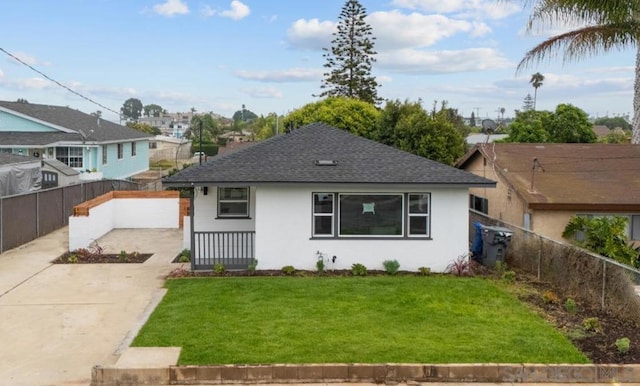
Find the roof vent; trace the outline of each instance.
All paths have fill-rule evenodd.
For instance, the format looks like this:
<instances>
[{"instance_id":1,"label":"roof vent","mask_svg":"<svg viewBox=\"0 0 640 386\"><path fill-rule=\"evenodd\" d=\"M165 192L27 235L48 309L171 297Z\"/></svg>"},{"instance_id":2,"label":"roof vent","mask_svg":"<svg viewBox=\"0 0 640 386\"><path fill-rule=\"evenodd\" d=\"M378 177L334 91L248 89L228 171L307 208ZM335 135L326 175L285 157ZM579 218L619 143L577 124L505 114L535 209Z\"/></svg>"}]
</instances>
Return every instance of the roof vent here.
<instances>
[{"instance_id":1,"label":"roof vent","mask_svg":"<svg viewBox=\"0 0 640 386\"><path fill-rule=\"evenodd\" d=\"M320 166L335 166L339 163L337 161L333 160L315 160L314 163L315 165Z\"/></svg>"}]
</instances>

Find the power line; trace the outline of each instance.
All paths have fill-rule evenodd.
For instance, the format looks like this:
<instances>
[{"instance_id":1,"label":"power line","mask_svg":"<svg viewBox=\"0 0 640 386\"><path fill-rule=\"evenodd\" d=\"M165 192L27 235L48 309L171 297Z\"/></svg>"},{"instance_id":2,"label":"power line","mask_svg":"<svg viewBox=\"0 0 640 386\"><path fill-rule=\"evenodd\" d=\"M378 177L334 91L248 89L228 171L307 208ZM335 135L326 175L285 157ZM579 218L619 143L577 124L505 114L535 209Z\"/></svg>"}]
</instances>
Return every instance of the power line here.
<instances>
[{"instance_id":1,"label":"power line","mask_svg":"<svg viewBox=\"0 0 640 386\"><path fill-rule=\"evenodd\" d=\"M102 108L115 114L120 115L120 112L114 110L90 98L85 96L52 78L40 71L4 49L0 46L0 51L4 52L4 53L20 63L26 66L35 72L39 74L48 80L52 82L74 94Z\"/></svg>"}]
</instances>

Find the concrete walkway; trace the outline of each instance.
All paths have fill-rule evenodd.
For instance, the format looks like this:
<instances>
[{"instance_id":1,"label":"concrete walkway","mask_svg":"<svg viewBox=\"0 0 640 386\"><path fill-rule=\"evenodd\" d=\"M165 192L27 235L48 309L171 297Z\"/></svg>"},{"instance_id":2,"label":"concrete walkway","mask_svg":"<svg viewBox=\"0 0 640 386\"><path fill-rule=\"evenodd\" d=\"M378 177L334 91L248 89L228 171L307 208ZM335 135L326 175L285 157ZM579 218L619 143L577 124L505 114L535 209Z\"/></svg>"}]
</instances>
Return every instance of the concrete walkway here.
<instances>
[{"instance_id":1,"label":"concrete walkway","mask_svg":"<svg viewBox=\"0 0 640 386\"><path fill-rule=\"evenodd\" d=\"M97 241L109 253L128 252L155 253L145 264L53 264L49 263L68 249L68 229L64 228L0 255L0 385L89 385L92 367L97 364L114 364L163 294L163 277L176 266L169 263L182 249L182 230L172 229L114 230Z\"/></svg>"}]
</instances>

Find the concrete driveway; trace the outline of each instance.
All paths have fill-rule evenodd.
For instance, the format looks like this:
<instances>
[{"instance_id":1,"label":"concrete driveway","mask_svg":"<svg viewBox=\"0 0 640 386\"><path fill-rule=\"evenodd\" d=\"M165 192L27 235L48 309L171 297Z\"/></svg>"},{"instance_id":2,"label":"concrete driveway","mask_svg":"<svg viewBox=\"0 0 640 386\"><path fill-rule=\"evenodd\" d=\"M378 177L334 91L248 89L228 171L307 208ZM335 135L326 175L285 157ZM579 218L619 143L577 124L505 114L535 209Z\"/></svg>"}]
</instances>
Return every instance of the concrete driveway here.
<instances>
[{"instance_id":1,"label":"concrete driveway","mask_svg":"<svg viewBox=\"0 0 640 386\"><path fill-rule=\"evenodd\" d=\"M0 385L89 385L92 367L97 364L107 365L114 364L151 311L164 294L162 278L175 267L170 262L182 248L182 230L172 229L115 230L98 240L108 253L128 252L155 253L145 264L50 264L52 260L67 250L68 240L67 228L63 228L20 247L0 254Z\"/></svg>"}]
</instances>

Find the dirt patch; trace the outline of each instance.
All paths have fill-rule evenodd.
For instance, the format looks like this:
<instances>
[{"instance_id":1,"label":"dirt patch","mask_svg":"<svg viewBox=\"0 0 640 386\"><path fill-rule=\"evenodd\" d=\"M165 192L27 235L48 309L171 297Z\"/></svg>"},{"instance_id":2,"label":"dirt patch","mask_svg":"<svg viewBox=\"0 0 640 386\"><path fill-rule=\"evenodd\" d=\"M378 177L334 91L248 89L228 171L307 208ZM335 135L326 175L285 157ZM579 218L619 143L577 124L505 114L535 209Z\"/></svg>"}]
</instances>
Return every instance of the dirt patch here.
<instances>
[{"instance_id":1,"label":"dirt patch","mask_svg":"<svg viewBox=\"0 0 640 386\"><path fill-rule=\"evenodd\" d=\"M590 306L578 303L570 297L561 297L549 283L539 282L534 278L519 276L515 284L519 287L518 291L524 291L517 296L552 324L566 336L595 364L640 364L640 330L635 322L622 319L607 312ZM627 352L623 352L616 346L616 340L628 337L630 343Z\"/></svg>"},{"instance_id":2,"label":"dirt patch","mask_svg":"<svg viewBox=\"0 0 640 386\"><path fill-rule=\"evenodd\" d=\"M154 254L149 253L140 253L136 252L115 254L94 253L90 254L86 254L74 252L66 252L51 262L55 264L97 264L120 263L143 263Z\"/></svg>"}]
</instances>

